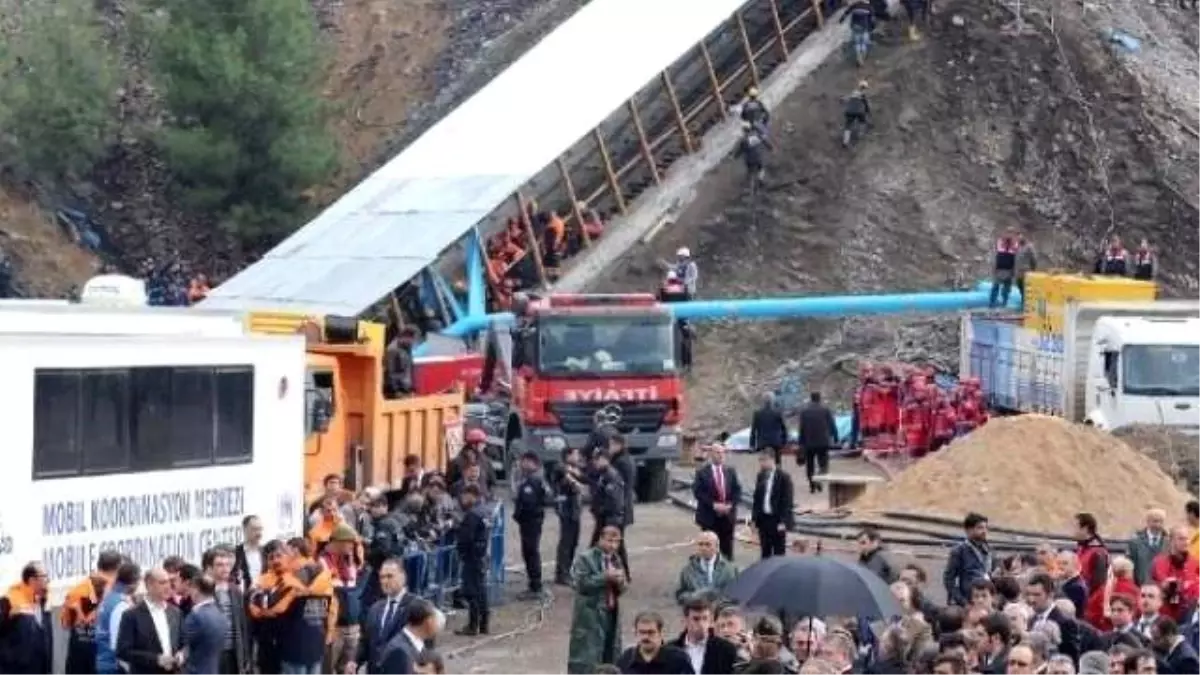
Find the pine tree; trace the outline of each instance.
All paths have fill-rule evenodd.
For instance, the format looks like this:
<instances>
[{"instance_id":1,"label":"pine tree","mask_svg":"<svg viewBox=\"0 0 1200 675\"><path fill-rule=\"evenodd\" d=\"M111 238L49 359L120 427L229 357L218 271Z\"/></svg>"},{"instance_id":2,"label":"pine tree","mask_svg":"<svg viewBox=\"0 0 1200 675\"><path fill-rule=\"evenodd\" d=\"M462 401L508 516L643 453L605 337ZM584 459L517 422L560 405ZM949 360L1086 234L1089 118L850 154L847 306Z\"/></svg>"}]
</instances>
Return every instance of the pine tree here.
<instances>
[{"instance_id":1,"label":"pine tree","mask_svg":"<svg viewBox=\"0 0 1200 675\"><path fill-rule=\"evenodd\" d=\"M24 2L12 34L0 39L0 164L34 177L62 179L88 171L105 150L115 126L113 104L118 72L114 50L106 43L100 19L91 0L55 0L51 2Z\"/></svg>"},{"instance_id":2,"label":"pine tree","mask_svg":"<svg viewBox=\"0 0 1200 675\"><path fill-rule=\"evenodd\" d=\"M157 138L187 200L194 206L219 215L224 225L247 239L279 236L293 229L304 209L303 190L326 179L336 166L336 148L326 126L324 102L319 96L324 57L308 0L163 0L152 42L153 64L170 117Z\"/></svg>"}]
</instances>

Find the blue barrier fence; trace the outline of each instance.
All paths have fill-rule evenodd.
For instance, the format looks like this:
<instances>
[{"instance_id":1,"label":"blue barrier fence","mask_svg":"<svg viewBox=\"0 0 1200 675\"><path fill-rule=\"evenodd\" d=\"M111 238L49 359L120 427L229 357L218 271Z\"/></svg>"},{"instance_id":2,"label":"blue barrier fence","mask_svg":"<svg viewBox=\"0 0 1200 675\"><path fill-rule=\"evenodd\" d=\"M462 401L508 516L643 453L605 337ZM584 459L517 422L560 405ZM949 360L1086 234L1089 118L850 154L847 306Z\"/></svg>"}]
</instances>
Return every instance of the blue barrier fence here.
<instances>
[{"instance_id":1,"label":"blue barrier fence","mask_svg":"<svg viewBox=\"0 0 1200 675\"><path fill-rule=\"evenodd\" d=\"M442 606L461 585L461 565L455 545L451 543L440 546L433 550L412 552L404 557L409 590ZM502 503L495 506L492 517L488 555L487 585L490 603L499 605L503 599L503 588L506 581L505 561L506 509Z\"/></svg>"}]
</instances>

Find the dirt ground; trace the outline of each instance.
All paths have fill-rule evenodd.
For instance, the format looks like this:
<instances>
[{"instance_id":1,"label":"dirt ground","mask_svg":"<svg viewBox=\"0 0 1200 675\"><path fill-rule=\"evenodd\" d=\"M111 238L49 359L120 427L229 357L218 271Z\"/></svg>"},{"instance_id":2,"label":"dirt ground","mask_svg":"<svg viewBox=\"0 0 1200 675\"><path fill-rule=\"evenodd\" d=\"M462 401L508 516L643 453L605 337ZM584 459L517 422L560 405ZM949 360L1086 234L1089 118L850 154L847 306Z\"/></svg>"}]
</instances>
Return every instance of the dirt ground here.
<instances>
[{"instance_id":1,"label":"dirt ground","mask_svg":"<svg viewBox=\"0 0 1200 675\"><path fill-rule=\"evenodd\" d=\"M68 238L63 229L56 224L51 216L38 209L20 195L0 186L0 253L12 258L20 291L34 297L61 298L72 288L80 286L97 272L98 260Z\"/></svg>"},{"instance_id":2,"label":"dirt ground","mask_svg":"<svg viewBox=\"0 0 1200 675\"><path fill-rule=\"evenodd\" d=\"M551 586L553 598L542 616L534 603L509 602L494 612L492 631L490 638L471 640L451 635L439 641L439 649L449 656L448 671L456 673L544 673L565 671L573 592L567 588ZM668 504L638 505L635 513L636 523L627 530L627 544L634 581L631 590L625 595L622 611L627 643L632 645L632 618L638 611L658 611L668 620L671 632L680 628L674 594L680 567L692 551L691 542L698 531L689 512ZM507 560L510 566L508 596L513 597L523 589L524 578L515 526L508 527ZM788 457L784 466L797 481L797 505L800 509L819 507L825 503L825 495L808 495L801 469ZM557 519L548 517L541 546L546 574L553 575L553 556L558 534ZM757 467L752 455L730 455L730 464L738 469L740 480L752 486ZM865 472L873 470L859 460L833 460L830 472ZM758 560L758 547L739 543L734 561L743 567ZM922 564L932 576L941 572L940 560L920 560ZM466 618L460 614L449 618L450 629L459 627ZM584 516L584 537L590 536L591 520ZM912 559L909 555L898 553L893 557L902 564ZM687 474L691 469L680 467L675 471ZM833 555L843 555L826 548Z\"/></svg>"},{"instance_id":3,"label":"dirt ground","mask_svg":"<svg viewBox=\"0 0 1200 675\"><path fill-rule=\"evenodd\" d=\"M771 126L777 150L768 160L767 191L753 204L744 193L744 169L731 158L697 188L698 198L644 250L631 252L599 290L624 291L656 288L660 273L655 260L669 258L678 246L690 246L700 266L700 296L725 297L945 290L966 287L989 275L993 238L1008 227L1021 227L1037 246L1043 268L1079 269L1088 266L1105 235L1115 230L1133 245L1144 235L1160 247L1161 277L1168 292L1193 295L1197 286L1196 142L1177 128L1195 116L1195 86L1190 113L1177 113L1145 71L1190 52L1193 69L1197 50L1166 29L1195 31L1195 18L1143 3L1135 17L1157 29L1134 58L1115 54L1095 28L1111 14L1115 27L1134 32L1128 3L1088 4L1086 19L1079 3L1026 3L1023 35L1011 35L1012 13L996 2L941 2L929 36L915 44L902 40L895 25L884 26L864 69L836 57L814 74L773 114ZM743 427L763 390L792 375L844 403L859 357L928 362L951 371L957 368L957 318L931 317L801 320L756 324L717 322L699 326L689 420L699 432ZM840 147L841 101L861 78L869 82L874 125L850 152Z\"/></svg>"}]
</instances>

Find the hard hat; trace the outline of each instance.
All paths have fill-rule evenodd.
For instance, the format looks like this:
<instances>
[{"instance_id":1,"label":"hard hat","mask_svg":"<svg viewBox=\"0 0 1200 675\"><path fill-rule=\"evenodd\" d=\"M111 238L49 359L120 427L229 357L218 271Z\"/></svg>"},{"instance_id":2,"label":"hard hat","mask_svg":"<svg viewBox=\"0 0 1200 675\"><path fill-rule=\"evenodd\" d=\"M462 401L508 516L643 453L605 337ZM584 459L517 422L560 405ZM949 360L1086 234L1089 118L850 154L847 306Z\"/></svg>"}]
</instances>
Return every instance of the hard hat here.
<instances>
[{"instance_id":1,"label":"hard hat","mask_svg":"<svg viewBox=\"0 0 1200 675\"><path fill-rule=\"evenodd\" d=\"M677 250L676 257L686 258L690 258L690 249L687 247L682 247Z\"/></svg>"},{"instance_id":2,"label":"hard hat","mask_svg":"<svg viewBox=\"0 0 1200 675\"><path fill-rule=\"evenodd\" d=\"M470 444L479 443L486 443L487 439L486 432L479 428L473 428L466 432L465 441Z\"/></svg>"},{"instance_id":3,"label":"hard hat","mask_svg":"<svg viewBox=\"0 0 1200 675\"><path fill-rule=\"evenodd\" d=\"M742 121L741 123L741 127L743 131L749 131L752 127L752 126L751 122L747 121Z\"/></svg>"},{"instance_id":4,"label":"hard hat","mask_svg":"<svg viewBox=\"0 0 1200 675\"><path fill-rule=\"evenodd\" d=\"M750 87L747 92L747 96L753 99L759 97L759 91L757 87Z\"/></svg>"},{"instance_id":5,"label":"hard hat","mask_svg":"<svg viewBox=\"0 0 1200 675\"><path fill-rule=\"evenodd\" d=\"M870 86L867 80L860 80L858 83L858 88L861 89L866 89Z\"/></svg>"},{"instance_id":6,"label":"hard hat","mask_svg":"<svg viewBox=\"0 0 1200 675\"><path fill-rule=\"evenodd\" d=\"M671 281L678 281L679 277L678 273L674 270L668 270L666 274L666 281L670 282Z\"/></svg>"}]
</instances>

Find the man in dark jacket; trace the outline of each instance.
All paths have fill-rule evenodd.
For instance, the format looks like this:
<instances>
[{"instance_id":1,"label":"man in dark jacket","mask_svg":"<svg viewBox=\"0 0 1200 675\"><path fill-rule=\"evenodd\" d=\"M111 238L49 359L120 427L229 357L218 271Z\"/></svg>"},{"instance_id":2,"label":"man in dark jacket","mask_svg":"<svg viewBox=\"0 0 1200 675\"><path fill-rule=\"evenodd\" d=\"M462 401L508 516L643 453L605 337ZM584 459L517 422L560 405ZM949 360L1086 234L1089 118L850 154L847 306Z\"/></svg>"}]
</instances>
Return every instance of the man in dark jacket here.
<instances>
[{"instance_id":1,"label":"man in dark jacket","mask_svg":"<svg viewBox=\"0 0 1200 675\"><path fill-rule=\"evenodd\" d=\"M619 473L623 482L623 500L624 508L623 512L622 541L624 541L625 529L634 523L634 511L636 499L635 493L637 476L635 463L628 451L624 437L618 433L614 433L610 436L608 450L612 467ZM631 573L628 562L627 557L622 558L627 582L631 582Z\"/></svg>"},{"instance_id":2,"label":"man in dark jacket","mask_svg":"<svg viewBox=\"0 0 1200 675\"><path fill-rule=\"evenodd\" d=\"M393 399L400 398L412 394L414 390L412 347L417 338L416 330L411 327L404 327L386 347L384 363L384 394L386 398Z\"/></svg>"},{"instance_id":3,"label":"man in dark jacket","mask_svg":"<svg viewBox=\"0 0 1200 675\"><path fill-rule=\"evenodd\" d=\"M528 589L519 597L523 600L539 600L543 595L540 545L545 516L545 508L550 499L549 492L541 472L541 462L536 452L526 451L520 459L520 474L514 496L513 520L518 524L522 558L525 566Z\"/></svg>"},{"instance_id":4,"label":"man in dark jacket","mask_svg":"<svg viewBox=\"0 0 1200 675\"><path fill-rule=\"evenodd\" d=\"M466 636L485 635L489 632L490 611L486 580L489 537L488 517L481 502L481 493L477 485L467 485L460 496L460 500L464 515L457 529L455 544L462 570L462 583L461 594L468 607L468 624L455 633ZM410 621L414 618L410 609ZM386 669L382 672L396 672Z\"/></svg>"},{"instance_id":5,"label":"man in dark jacket","mask_svg":"<svg viewBox=\"0 0 1200 675\"><path fill-rule=\"evenodd\" d=\"M570 448L563 451L562 461L556 469L553 476L556 510L559 520L559 540L556 551L555 584L565 586L571 586L570 571L578 548L581 528L582 498L586 483L586 475L582 462L582 455L578 449Z\"/></svg>"},{"instance_id":6,"label":"man in dark jacket","mask_svg":"<svg viewBox=\"0 0 1200 675\"><path fill-rule=\"evenodd\" d=\"M765 396L763 404L753 415L750 430L749 446L755 453L767 449L773 450L776 465L780 464L782 450L788 441L788 431L783 416L775 406L773 394L769 393Z\"/></svg>"},{"instance_id":7,"label":"man in dark jacket","mask_svg":"<svg viewBox=\"0 0 1200 675\"><path fill-rule=\"evenodd\" d=\"M882 549L882 539L878 530L869 527L864 529L858 534L857 541L859 553L859 563L876 574L886 583L890 584L897 579L897 574Z\"/></svg>"},{"instance_id":8,"label":"man in dark jacket","mask_svg":"<svg viewBox=\"0 0 1200 675\"><path fill-rule=\"evenodd\" d=\"M684 607L685 631L669 644L685 651L692 660L693 671L698 675L721 675L735 672L735 665L738 661L738 647L732 643L714 635L714 609L711 601L705 597L695 597L687 602ZM699 662L695 657L698 652Z\"/></svg>"},{"instance_id":9,"label":"man in dark jacket","mask_svg":"<svg viewBox=\"0 0 1200 675\"><path fill-rule=\"evenodd\" d=\"M52 673L52 629L45 610L48 576L41 563L31 562L22 567L20 583L14 584L0 600L0 673Z\"/></svg>"},{"instance_id":10,"label":"man in dark jacket","mask_svg":"<svg viewBox=\"0 0 1200 675\"><path fill-rule=\"evenodd\" d=\"M603 530L606 526L614 526L624 532L626 496L626 488L620 473L611 465L607 450L597 450L592 459L593 469L591 476L590 507L594 520L594 527L589 548L594 548L599 541ZM619 557L628 577L628 557L623 536L618 549Z\"/></svg>"},{"instance_id":11,"label":"man in dark jacket","mask_svg":"<svg viewBox=\"0 0 1200 675\"><path fill-rule=\"evenodd\" d=\"M830 409L821 402L820 392L811 392L810 403L800 412L799 444L803 448L806 474L812 494L821 490L821 486L814 481L814 475L828 473L830 448L838 443L838 439L836 421Z\"/></svg>"},{"instance_id":12,"label":"man in dark jacket","mask_svg":"<svg viewBox=\"0 0 1200 675\"><path fill-rule=\"evenodd\" d=\"M966 607L970 603L972 585L975 580L989 577L994 567L993 558L987 541L988 529L988 519L979 513L969 513L964 519L965 540L956 545L950 552L943 576L943 581L948 603Z\"/></svg>"}]
</instances>

